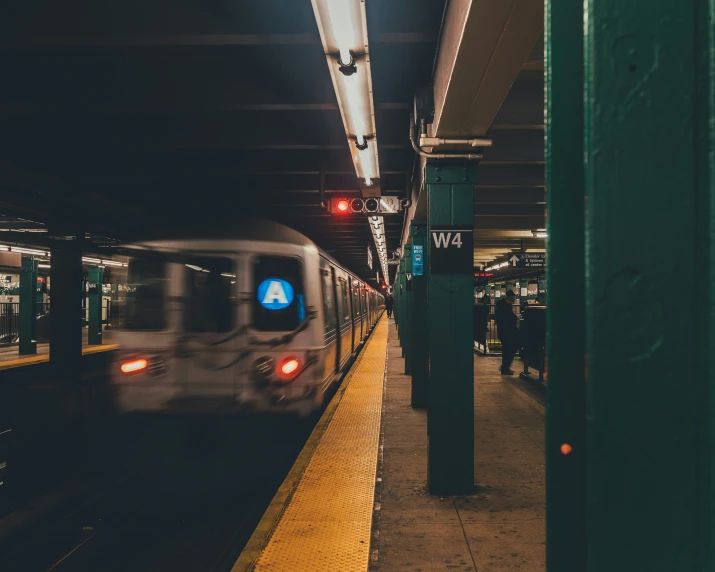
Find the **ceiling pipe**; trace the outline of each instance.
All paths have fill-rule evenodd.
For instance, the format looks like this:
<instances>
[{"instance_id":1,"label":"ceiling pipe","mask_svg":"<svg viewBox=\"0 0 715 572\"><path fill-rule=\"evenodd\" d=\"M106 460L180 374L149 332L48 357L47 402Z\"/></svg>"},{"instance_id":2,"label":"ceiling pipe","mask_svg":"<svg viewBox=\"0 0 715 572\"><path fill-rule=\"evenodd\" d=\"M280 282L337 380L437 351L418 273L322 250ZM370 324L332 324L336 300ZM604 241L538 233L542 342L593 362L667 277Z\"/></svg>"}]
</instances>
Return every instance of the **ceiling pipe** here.
<instances>
[{"instance_id":1,"label":"ceiling pipe","mask_svg":"<svg viewBox=\"0 0 715 572\"><path fill-rule=\"evenodd\" d=\"M478 160L483 159L483 154L479 153L433 153L423 150L418 143L416 137L416 126L414 121L414 117L411 113L410 118L410 140L414 151L423 157L433 159L455 159Z\"/></svg>"}]
</instances>

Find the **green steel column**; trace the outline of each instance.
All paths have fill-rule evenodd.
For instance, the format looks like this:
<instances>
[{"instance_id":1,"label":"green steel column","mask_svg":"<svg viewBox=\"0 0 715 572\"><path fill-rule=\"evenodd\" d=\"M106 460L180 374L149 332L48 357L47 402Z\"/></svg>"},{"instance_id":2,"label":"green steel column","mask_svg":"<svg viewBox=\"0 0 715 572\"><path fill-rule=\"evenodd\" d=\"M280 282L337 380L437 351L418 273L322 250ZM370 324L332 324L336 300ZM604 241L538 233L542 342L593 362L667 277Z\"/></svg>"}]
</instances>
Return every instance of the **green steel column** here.
<instances>
[{"instance_id":1,"label":"green steel column","mask_svg":"<svg viewBox=\"0 0 715 572\"><path fill-rule=\"evenodd\" d=\"M472 492L474 485L474 402L472 264L468 273L442 274L434 272L435 259L430 255L428 320L429 356L428 453L428 488L432 494L459 494ZM476 179L476 165L472 163L443 163L427 162L424 179L428 197L428 235L431 246L434 239L429 232L435 227L454 225L473 230L473 190Z\"/></svg>"},{"instance_id":2,"label":"green steel column","mask_svg":"<svg viewBox=\"0 0 715 572\"><path fill-rule=\"evenodd\" d=\"M584 203L583 130L583 3L545 0L545 29L546 129L545 136L547 203L547 272L551 286L547 300L547 354L549 362L548 389L546 396L546 555L548 572L573 572L586 569L586 484L585 387L584 362L585 346ZM564 444L572 448L568 456L561 453Z\"/></svg>"},{"instance_id":3,"label":"green steel column","mask_svg":"<svg viewBox=\"0 0 715 572\"><path fill-rule=\"evenodd\" d=\"M520 302L520 305L522 309L527 306L528 296L528 280L521 280L519 284L519 290L518 294Z\"/></svg>"},{"instance_id":4,"label":"green steel column","mask_svg":"<svg viewBox=\"0 0 715 572\"><path fill-rule=\"evenodd\" d=\"M630 572L715 571L715 373L713 283L715 272L715 204L713 149L715 119L713 109L715 2L704 0L633 0L588 0L585 36L587 249L586 327L587 367L587 507L588 571ZM674 305L667 280L662 280L663 260L675 260L680 281L693 287L693 293ZM558 297L553 279L548 286L551 297Z\"/></svg>"},{"instance_id":5,"label":"green steel column","mask_svg":"<svg viewBox=\"0 0 715 572\"><path fill-rule=\"evenodd\" d=\"M423 245L423 275L417 276L413 274L412 306L411 313L411 373L412 377L411 404L412 408L426 408L428 403L429 358L428 351L428 334L427 330L428 308L427 276L429 265L428 255L429 245L427 239L427 225L426 220L411 220L410 229L410 235L413 245Z\"/></svg>"},{"instance_id":6,"label":"green steel column","mask_svg":"<svg viewBox=\"0 0 715 572\"><path fill-rule=\"evenodd\" d=\"M403 341L405 364L404 373L408 375L411 373L411 359L412 355L411 344L412 342L411 338L412 296L413 281L412 272L412 245L407 243L404 247L405 277L405 295L403 328L404 334Z\"/></svg>"},{"instance_id":7,"label":"green steel column","mask_svg":"<svg viewBox=\"0 0 715 572\"><path fill-rule=\"evenodd\" d=\"M92 266L88 268L88 281L90 290L88 294L89 313L88 326L88 345L102 345L102 290L104 267Z\"/></svg>"},{"instance_id":8,"label":"green steel column","mask_svg":"<svg viewBox=\"0 0 715 572\"><path fill-rule=\"evenodd\" d=\"M399 277L399 286L398 284L399 294L398 302L399 308L399 315L398 336L402 350L401 356L404 357L404 333L403 329L404 321L405 283L405 261L403 256L400 260L398 273Z\"/></svg>"},{"instance_id":9,"label":"green steel column","mask_svg":"<svg viewBox=\"0 0 715 572\"><path fill-rule=\"evenodd\" d=\"M50 275L51 283L50 306L51 310L50 321L50 367L56 379L66 383L77 379L77 372L81 369L82 347L82 326L81 303L83 294L82 289L82 233L78 233L78 238L71 240L60 240L52 242ZM57 236L68 234L62 227Z\"/></svg>"},{"instance_id":10,"label":"green steel column","mask_svg":"<svg viewBox=\"0 0 715 572\"><path fill-rule=\"evenodd\" d=\"M547 287L546 286L547 282L544 276L538 279L537 288L538 288L537 295L539 301L542 305L546 303Z\"/></svg>"},{"instance_id":11,"label":"green steel column","mask_svg":"<svg viewBox=\"0 0 715 572\"><path fill-rule=\"evenodd\" d=\"M37 283L38 261L30 257L23 256L21 262L19 316L19 355L31 355L37 353L36 331L37 307Z\"/></svg>"}]
</instances>

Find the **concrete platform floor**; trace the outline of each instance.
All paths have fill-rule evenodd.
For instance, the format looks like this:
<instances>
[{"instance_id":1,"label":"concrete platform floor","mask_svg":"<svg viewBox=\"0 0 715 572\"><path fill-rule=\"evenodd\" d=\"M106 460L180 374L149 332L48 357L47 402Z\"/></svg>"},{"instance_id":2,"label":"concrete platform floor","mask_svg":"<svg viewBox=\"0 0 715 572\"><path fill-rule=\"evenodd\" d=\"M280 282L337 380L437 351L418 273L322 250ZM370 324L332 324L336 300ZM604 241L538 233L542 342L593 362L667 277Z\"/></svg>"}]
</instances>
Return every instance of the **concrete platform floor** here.
<instances>
[{"instance_id":1,"label":"concrete platform floor","mask_svg":"<svg viewBox=\"0 0 715 572\"><path fill-rule=\"evenodd\" d=\"M388 366L382 426L384 445L378 492L371 570L425 572L443 570L540 572L545 570L545 496L544 407L522 380L499 376L497 358L475 356L475 464L476 494L440 498L429 494L426 487L427 469L426 412L410 408L411 377L403 374L404 365L394 323L391 319L388 343Z\"/></svg>"}]
</instances>

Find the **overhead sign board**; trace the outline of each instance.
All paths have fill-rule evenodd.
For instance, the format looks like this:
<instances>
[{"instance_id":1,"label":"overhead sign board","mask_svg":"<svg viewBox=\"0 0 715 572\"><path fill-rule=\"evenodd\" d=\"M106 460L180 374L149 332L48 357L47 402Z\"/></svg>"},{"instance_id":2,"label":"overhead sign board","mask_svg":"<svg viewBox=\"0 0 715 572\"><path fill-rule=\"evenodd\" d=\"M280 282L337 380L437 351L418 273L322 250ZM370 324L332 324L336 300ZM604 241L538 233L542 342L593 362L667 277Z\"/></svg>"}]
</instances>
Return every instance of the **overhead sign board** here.
<instances>
[{"instance_id":1,"label":"overhead sign board","mask_svg":"<svg viewBox=\"0 0 715 572\"><path fill-rule=\"evenodd\" d=\"M430 270L434 273L448 273L453 274L472 273L474 264L473 229L469 227L451 226L433 226L430 230Z\"/></svg>"},{"instance_id":2,"label":"overhead sign board","mask_svg":"<svg viewBox=\"0 0 715 572\"><path fill-rule=\"evenodd\" d=\"M507 260L510 268L544 268L546 264L546 253L527 253L512 253L507 255Z\"/></svg>"},{"instance_id":3,"label":"overhead sign board","mask_svg":"<svg viewBox=\"0 0 715 572\"><path fill-rule=\"evenodd\" d=\"M419 244L413 244L412 253L412 268L414 276L419 276L423 275L424 253L424 246Z\"/></svg>"}]
</instances>

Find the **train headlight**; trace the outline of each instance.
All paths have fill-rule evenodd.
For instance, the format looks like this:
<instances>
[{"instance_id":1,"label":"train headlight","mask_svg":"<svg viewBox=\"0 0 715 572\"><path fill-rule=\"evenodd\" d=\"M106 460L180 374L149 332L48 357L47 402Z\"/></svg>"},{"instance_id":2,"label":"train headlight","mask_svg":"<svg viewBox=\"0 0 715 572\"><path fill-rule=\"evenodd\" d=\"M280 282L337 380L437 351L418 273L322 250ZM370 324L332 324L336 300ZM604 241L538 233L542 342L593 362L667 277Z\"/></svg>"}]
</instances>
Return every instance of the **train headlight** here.
<instances>
[{"instance_id":1,"label":"train headlight","mask_svg":"<svg viewBox=\"0 0 715 572\"><path fill-rule=\"evenodd\" d=\"M274 362L273 358L266 356L257 358L253 363L252 366L253 375L256 380L263 381L268 380L272 374L274 369Z\"/></svg>"},{"instance_id":2,"label":"train headlight","mask_svg":"<svg viewBox=\"0 0 715 572\"><path fill-rule=\"evenodd\" d=\"M277 364L276 371L277 376L282 380L286 382L290 381L296 377L300 371L300 361L295 356L291 356L284 358Z\"/></svg>"}]
</instances>

